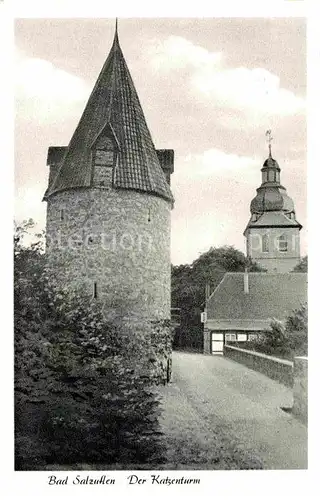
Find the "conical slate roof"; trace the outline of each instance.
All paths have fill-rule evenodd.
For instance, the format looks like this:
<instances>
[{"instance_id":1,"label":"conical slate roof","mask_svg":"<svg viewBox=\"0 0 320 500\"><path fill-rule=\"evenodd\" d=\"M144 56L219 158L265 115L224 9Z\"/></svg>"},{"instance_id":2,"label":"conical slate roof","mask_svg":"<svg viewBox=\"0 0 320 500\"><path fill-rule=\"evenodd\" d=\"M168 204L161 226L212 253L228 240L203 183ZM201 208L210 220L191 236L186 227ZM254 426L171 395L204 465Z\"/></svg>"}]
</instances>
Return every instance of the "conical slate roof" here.
<instances>
[{"instance_id":1,"label":"conical slate roof","mask_svg":"<svg viewBox=\"0 0 320 500\"><path fill-rule=\"evenodd\" d=\"M116 31L114 41L108 57L102 69L77 127L70 142L56 175L46 193L45 198L59 191L79 187L91 187L92 173L92 147L102 132L106 129L112 132L118 148L117 161L114 174L113 184L115 188L130 189L155 194L173 202L172 194L159 161L144 115L135 87L121 49Z\"/></svg>"}]
</instances>

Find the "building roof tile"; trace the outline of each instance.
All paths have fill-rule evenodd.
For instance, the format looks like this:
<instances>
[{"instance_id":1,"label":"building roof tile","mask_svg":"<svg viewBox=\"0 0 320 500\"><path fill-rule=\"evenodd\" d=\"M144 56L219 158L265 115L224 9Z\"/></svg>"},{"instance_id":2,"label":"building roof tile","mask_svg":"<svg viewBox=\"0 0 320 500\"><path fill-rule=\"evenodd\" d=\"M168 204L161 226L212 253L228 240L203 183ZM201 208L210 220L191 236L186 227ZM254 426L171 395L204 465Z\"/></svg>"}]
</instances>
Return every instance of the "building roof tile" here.
<instances>
[{"instance_id":1,"label":"building roof tile","mask_svg":"<svg viewBox=\"0 0 320 500\"><path fill-rule=\"evenodd\" d=\"M268 227L266 228L275 227L297 227L301 230L301 224L293 218L289 218L285 213L280 211L276 212L265 212L260 215L255 221L252 216L246 228L245 233L248 228L263 227Z\"/></svg>"},{"instance_id":2,"label":"building roof tile","mask_svg":"<svg viewBox=\"0 0 320 500\"><path fill-rule=\"evenodd\" d=\"M92 178L92 146L106 126L111 129L118 147L117 160L114 177L114 187L141 191L151 193L173 201L172 193L160 164L144 115L135 87L121 49L116 31L113 44L108 57L103 67L66 152L58 168L57 173L47 190L45 197L62 190L79 187L90 187Z\"/></svg>"}]
</instances>

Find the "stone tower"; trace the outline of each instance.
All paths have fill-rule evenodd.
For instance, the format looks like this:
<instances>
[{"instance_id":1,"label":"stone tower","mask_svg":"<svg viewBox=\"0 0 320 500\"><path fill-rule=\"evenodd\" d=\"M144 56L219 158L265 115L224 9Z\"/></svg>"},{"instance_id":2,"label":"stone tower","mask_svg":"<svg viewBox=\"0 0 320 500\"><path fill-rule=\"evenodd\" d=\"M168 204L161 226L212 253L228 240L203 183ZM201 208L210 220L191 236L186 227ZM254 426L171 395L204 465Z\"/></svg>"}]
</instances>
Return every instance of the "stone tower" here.
<instances>
[{"instance_id":1,"label":"stone tower","mask_svg":"<svg viewBox=\"0 0 320 500\"><path fill-rule=\"evenodd\" d=\"M120 318L130 321L146 319L161 320L170 318L170 286L171 274L170 251L170 218L173 201L170 185L174 154L173 150L156 150L150 134L136 90L120 46L116 27L113 44L68 147L49 147L47 162L50 169L48 186L44 198L47 202L47 259L49 267L54 272L61 287L73 288L101 302L106 317L110 319Z\"/></svg>"},{"instance_id":2,"label":"stone tower","mask_svg":"<svg viewBox=\"0 0 320 500\"><path fill-rule=\"evenodd\" d=\"M292 200L287 194L286 189L280 184L280 168L276 160L272 158L271 149L271 145L269 142L269 156L265 161L261 170L262 174L262 185L257 189L257 193L250 206L251 217L244 233L246 238L247 250L247 256L269 272L284 273L290 272L300 261L300 238L299 233L302 227L296 219L294 204Z\"/></svg>"}]
</instances>

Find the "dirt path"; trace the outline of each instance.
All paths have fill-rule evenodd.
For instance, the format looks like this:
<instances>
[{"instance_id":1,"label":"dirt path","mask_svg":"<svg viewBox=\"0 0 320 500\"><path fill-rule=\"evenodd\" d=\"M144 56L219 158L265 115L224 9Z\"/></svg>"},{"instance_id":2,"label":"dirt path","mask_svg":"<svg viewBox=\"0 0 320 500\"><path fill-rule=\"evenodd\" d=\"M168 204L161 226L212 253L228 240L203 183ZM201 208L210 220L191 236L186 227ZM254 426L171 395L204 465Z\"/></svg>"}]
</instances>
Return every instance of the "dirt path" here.
<instances>
[{"instance_id":1,"label":"dirt path","mask_svg":"<svg viewBox=\"0 0 320 500\"><path fill-rule=\"evenodd\" d=\"M283 411L280 407L290 407L292 403L291 390L264 376L226 358L175 352L173 358L173 376L172 383L160 389L163 400L163 414L161 424L165 435L168 448L166 469L253 469L257 468L272 469L303 469L307 467L307 428L289 414Z\"/></svg>"}]
</instances>

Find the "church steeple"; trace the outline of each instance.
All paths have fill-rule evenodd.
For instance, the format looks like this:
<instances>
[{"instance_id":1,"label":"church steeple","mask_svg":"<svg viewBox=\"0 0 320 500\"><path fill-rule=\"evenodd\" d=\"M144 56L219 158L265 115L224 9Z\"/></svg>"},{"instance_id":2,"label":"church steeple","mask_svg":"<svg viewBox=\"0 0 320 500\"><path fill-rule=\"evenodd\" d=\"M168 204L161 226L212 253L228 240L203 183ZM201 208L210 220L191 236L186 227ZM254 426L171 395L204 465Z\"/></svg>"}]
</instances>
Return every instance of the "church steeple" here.
<instances>
[{"instance_id":1,"label":"church steeple","mask_svg":"<svg viewBox=\"0 0 320 500\"><path fill-rule=\"evenodd\" d=\"M83 187L92 187L94 178L94 166L93 162L96 152L98 141L114 145L113 156L115 160L112 176L112 187L117 188L135 190L156 195L173 202L172 193L161 165L145 119L143 111L132 79L120 46L118 34L118 20L116 20L114 38L110 52L97 80L84 111L55 176L52 180L45 195L46 199L54 193L68 189Z\"/></svg>"},{"instance_id":2,"label":"church steeple","mask_svg":"<svg viewBox=\"0 0 320 500\"><path fill-rule=\"evenodd\" d=\"M262 167L262 181L255 197L251 202L250 207L251 216L244 233L247 240L247 255L269 271L284 272L291 269L298 263L300 258L299 241L299 232L302 227L296 219L294 204L292 199L288 196L285 188L280 184L280 168L277 161L273 158L271 148L271 130L267 130L266 134L268 141L269 154Z\"/></svg>"},{"instance_id":3,"label":"church steeple","mask_svg":"<svg viewBox=\"0 0 320 500\"><path fill-rule=\"evenodd\" d=\"M271 141L274 139L271 135L271 130L267 130L266 134L267 138L269 153L268 157L265 161L261 170L262 174L262 185L277 186L283 188L280 183L280 168L276 160L272 156L271 145Z\"/></svg>"}]
</instances>

